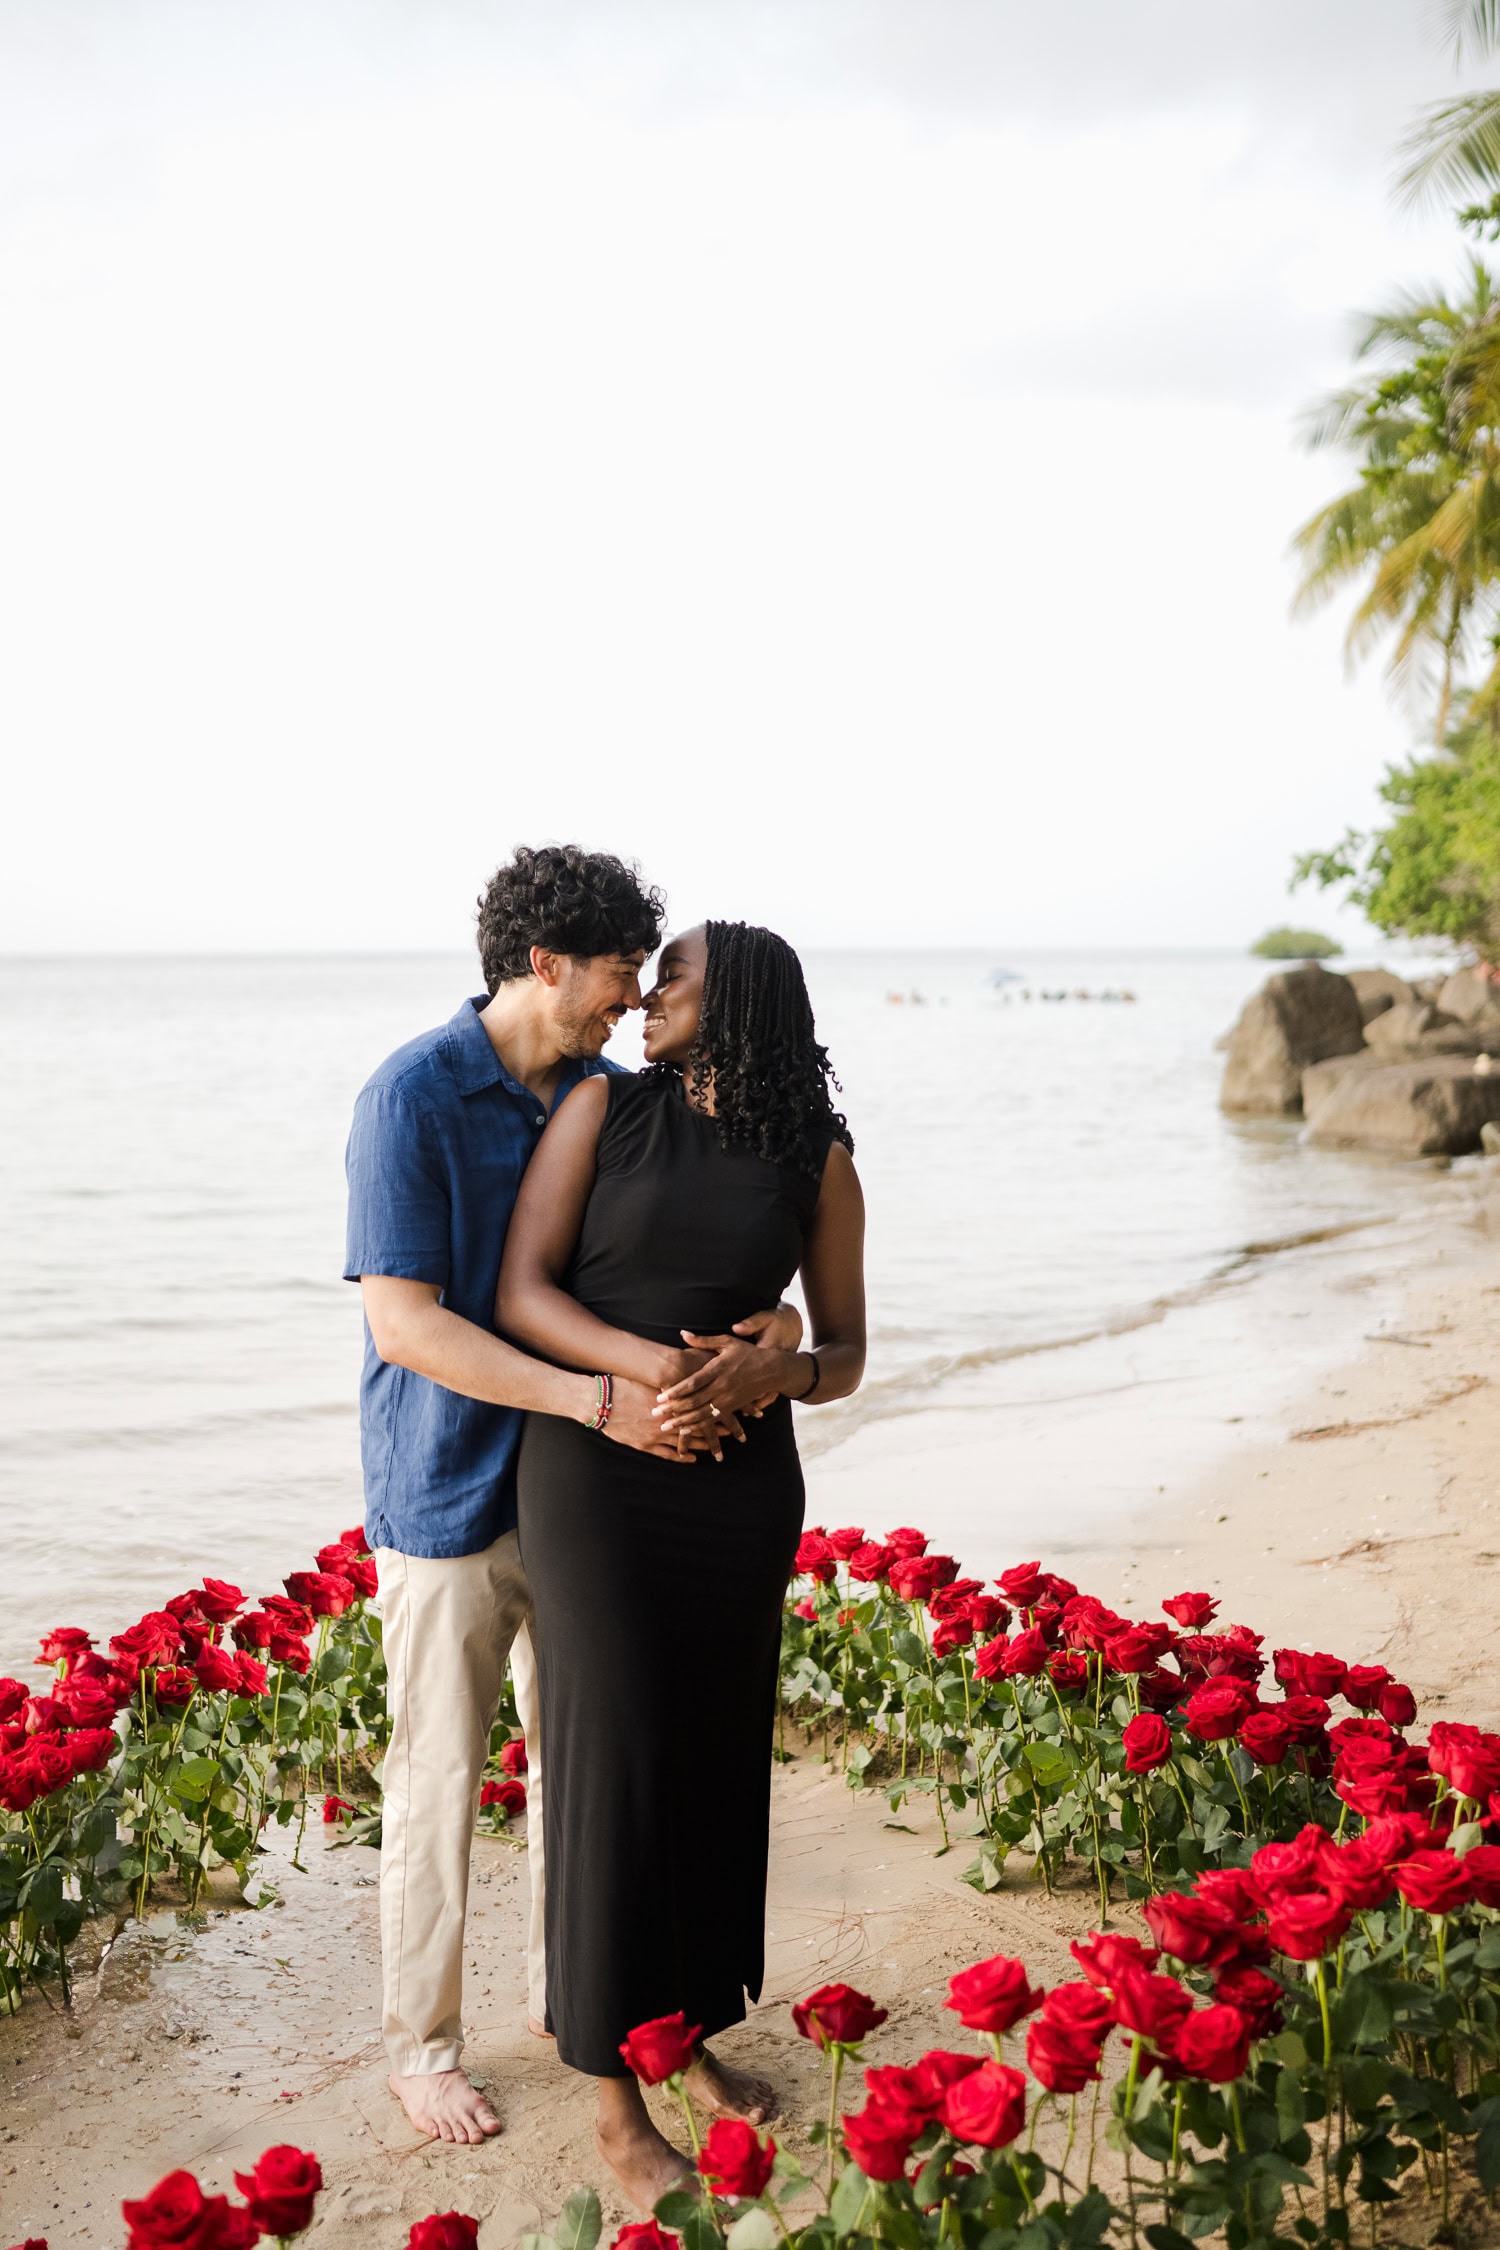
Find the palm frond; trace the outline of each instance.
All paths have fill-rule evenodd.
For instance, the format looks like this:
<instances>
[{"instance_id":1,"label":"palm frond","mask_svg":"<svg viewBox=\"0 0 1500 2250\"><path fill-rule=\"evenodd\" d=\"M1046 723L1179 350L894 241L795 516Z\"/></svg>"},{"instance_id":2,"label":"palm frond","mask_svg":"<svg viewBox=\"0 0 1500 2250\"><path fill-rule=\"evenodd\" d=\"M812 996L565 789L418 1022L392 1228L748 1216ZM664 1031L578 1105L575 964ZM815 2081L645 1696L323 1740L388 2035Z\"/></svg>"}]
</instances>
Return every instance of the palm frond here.
<instances>
[{"instance_id":1,"label":"palm frond","mask_svg":"<svg viewBox=\"0 0 1500 2250\"><path fill-rule=\"evenodd\" d=\"M1476 188L1493 191L1500 183L1500 89L1474 92L1427 108L1399 148L1406 165L1398 176L1397 187L1401 200L1410 206L1439 193L1456 194Z\"/></svg>"},{"instance_id":2,"label":"palm frond","mask_svg":"<svg viewBox=\"0 0 1500 2250\"><path fill-rule=\"evenodd\" d=\"M1500 43L1500 0L1445 0L1442 12L1446 36L1458 68L1488 52Z\"/></svg>"}]
</instances>

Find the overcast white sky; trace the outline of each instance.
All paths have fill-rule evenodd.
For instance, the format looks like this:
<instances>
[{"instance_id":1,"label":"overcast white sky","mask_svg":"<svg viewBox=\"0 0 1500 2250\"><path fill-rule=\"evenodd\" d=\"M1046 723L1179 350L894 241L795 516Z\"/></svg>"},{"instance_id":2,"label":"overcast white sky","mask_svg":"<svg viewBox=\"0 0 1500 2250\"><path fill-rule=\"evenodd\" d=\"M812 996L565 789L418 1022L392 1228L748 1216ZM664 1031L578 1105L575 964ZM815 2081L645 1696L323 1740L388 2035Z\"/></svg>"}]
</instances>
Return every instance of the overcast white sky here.
<instances>
[{"instance_id":1,"label":"overcast white sky","mask_svg":"<svg viewBox=\"0 0 1500 2250\"><path fill-rule=\"evenodd\" d=\"M1370 814L1374 782L1414 735L1373 670L1346 684L1339 614L1291 625L1288 533L1345 473L1296 445L1296 411L1346 370L1347 314L1407 283L1457 273L1461 247L1444 214L1402 215L1391 201L1392 150L1416 104L1459 85L1425 0L304 0L4 0L0 7L0 718L9 772L0 853L0 949L400 947L466 943L474 892L514 841L566 835L639 855L684 920L704 910L772 922L801 943L1241 943L1287 913L1331 924L1325 901L1285 896L1290 855Z\"/></svg>"}]
</instances>

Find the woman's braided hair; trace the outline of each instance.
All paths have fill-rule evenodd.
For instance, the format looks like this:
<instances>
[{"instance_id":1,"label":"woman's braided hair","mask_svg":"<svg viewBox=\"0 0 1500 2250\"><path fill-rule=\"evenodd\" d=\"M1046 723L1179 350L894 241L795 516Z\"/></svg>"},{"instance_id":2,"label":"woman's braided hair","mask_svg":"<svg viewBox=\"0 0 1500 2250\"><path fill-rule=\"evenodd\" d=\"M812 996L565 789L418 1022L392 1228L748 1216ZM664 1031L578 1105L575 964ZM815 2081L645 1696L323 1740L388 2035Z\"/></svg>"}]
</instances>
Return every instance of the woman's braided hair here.
<instances>
[{"instance_id":1,"label":"woman's braided hair","mask_svg":"<svg viewBox=\"0 0 1500 2250\"><path fill-rule=\"evenodd\" d=\"M722 1148L746 1148L765 1159L821 1177L830 1136L852 1151L853 1138L844 1115L833 1108L829 1087L838 1087L825 1047L817 1042L812 1008L798 955L784 939L767 929L743 923L706 922L706 962L699 1025L684 1074L689 1099L712 1075L716 1123Z\"/></svg>"}]
</instances>

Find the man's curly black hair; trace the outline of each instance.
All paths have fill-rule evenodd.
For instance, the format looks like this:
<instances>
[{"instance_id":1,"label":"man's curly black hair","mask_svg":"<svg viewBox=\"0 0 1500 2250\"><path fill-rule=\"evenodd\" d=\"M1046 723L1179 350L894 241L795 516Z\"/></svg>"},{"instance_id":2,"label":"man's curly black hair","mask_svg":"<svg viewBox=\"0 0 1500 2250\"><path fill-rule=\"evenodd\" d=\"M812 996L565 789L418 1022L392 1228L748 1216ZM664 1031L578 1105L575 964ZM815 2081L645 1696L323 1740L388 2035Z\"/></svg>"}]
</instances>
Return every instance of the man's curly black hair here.
<instances>
[{"instance_id":1,"label":"man's curly black hair","mask_svg":"<svg viewBox=\"0 0 1500 2250\"><path fill-rule=\"evenodd\" d=\"M706 922L706 958L700 1021L684 1075L689 1095L712 1075L715 1116L721 1147L748 1149L764 1158L821 1177L830 1137L852 1151L854 1144L845 1116L833 1108L829 1087L837 1087L826 1048L816 1040L813 1012L798 955L784 939L767 929L743 923Z\"/></svg>"},{"instance_id":2,"label":"man's curly black hair","mask_svg":"<svg viewBox=\"0 0 1500 2250\"><path fill-rule=\"evenodd\" d=\"M656 950L665 916L665 899L655 886L642 886L639 868L607 853L589 852L572 844L517 848L510 862L498 869L478 901L478 947L487 990L493 995L501 983L531 975L530 950L534 946L580 958Z\"/></svg>"}]
</instances>

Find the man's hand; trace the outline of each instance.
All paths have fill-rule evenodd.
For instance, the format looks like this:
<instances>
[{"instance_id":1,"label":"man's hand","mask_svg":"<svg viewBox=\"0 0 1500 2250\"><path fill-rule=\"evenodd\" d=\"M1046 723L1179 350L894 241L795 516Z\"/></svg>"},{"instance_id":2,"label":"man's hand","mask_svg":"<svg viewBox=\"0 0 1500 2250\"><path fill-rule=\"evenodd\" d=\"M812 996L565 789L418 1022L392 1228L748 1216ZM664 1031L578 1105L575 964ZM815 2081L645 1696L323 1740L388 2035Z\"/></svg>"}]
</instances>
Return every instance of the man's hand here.
<instances>
[{"instance_id":1,"label":"man's hand","mask_svg":"<svg viewBox=\"0 0 1500 2250\"><path fill-rule=\"evenodd\" d=\"M732 1335L755 1342L761 1348L795 1353L802 1345L804 1325L801 1313L795 1305L782 1301L774 1310L758 1312L733 1325ZM694 1337L693 1342L702 1343L704 1339Z\"/></svg>"},{"instance_id":2,"label":"man's hand","mask_svg":"<svg viewBox=\"0 0 1500 2250\"><path fill-rule=\"evenodd\" d=\"M612 1406L604 1434L617 1443L673 1461L692 1466L698 1453L706 1451L721 1462L725 1437L744 1438L737 1416L730 1412L716 1419L705 1414L706 1427L666 1432L654 1410L654 1394L648 1386L617 1376L612 1381Z\"/></svg>"},{"instance_id":3,"label":"man's hand","mask_svg":"<svg viewBox=\"0 0 1500 2250\"><path fill-rule=\"evenodd\" d=\"M663 1432L701 1437L707 1431L722 1427L741 1413L757 1416L778 1397L803 1326L795 1307L780 1306L773 1311L757 1313L722 1335L682 1331L687 1346L710 1355L701 1366L658 1394L655 1412Z\"/></svg>"}]
</instances>

